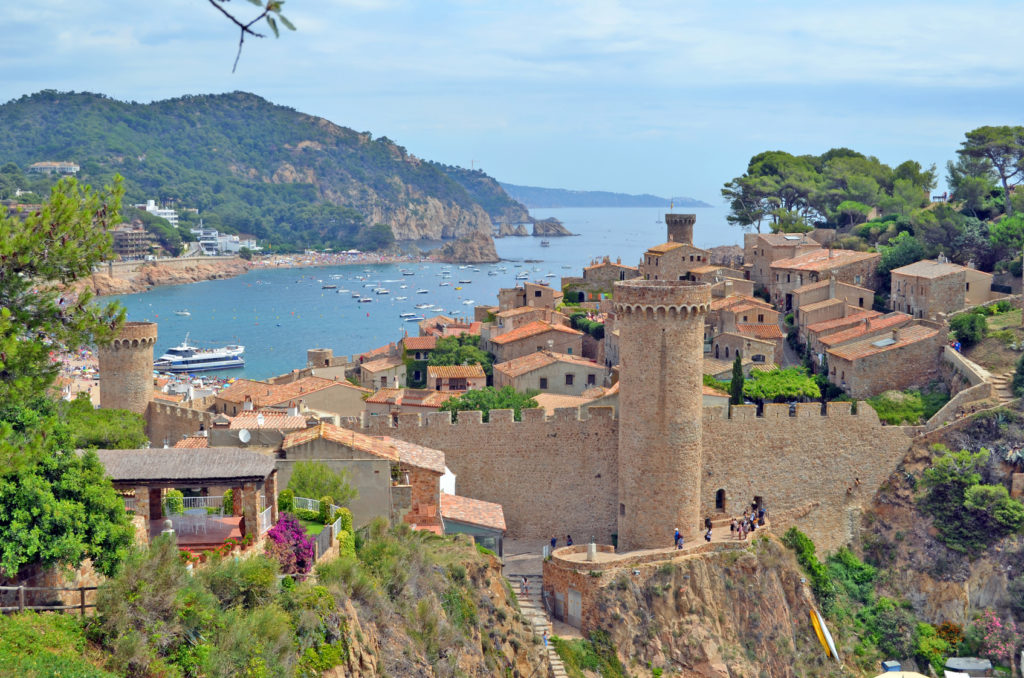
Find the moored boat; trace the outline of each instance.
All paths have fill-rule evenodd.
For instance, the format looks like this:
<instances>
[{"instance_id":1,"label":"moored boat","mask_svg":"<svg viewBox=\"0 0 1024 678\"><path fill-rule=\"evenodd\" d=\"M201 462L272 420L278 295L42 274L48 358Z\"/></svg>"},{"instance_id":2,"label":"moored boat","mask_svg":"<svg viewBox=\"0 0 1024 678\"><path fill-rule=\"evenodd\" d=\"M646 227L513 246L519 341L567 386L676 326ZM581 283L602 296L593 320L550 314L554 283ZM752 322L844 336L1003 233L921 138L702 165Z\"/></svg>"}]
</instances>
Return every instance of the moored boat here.
<instances>
[{"instance_id":1,"label":"moored boat","mask_svg":"<svg viewBox=\"0 0 1024 678\"><path fill-rule=\"evenodd\" d=\"M189 337L187 333L184 341L178 346L171 348L154 362L154 369L158 371L175 372L197 372L244 367L244 346L238 345L229 345L225 347L212 349L202 349L189 344Z\"/></svg>"}]
</instances>

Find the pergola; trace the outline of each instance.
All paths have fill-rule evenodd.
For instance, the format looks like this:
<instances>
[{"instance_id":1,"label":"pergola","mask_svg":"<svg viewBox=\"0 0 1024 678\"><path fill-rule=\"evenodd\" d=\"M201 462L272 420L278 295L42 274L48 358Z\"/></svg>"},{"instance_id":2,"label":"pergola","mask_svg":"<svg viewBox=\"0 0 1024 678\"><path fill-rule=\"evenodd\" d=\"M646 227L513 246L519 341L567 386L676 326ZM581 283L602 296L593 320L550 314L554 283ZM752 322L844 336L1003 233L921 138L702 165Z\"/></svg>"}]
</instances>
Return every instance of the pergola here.
<instances>
[{"instance_id":1,"label":"pergola","mask_svg":"<svg viewBox=\"0 0 1024 678\"><path fill-rule=\"evenodd\" d=\"M215 534L189 539L179 533L179 542L202 544L218 542L229 536L251 534L256 537L278 521L277 489L277 475L274 458L270 455L234 447L215 447L192 449L154 449L98 450L98 455L116 489L123 492L134 491L136 516L141 516L147 534L159 534L162 528L163 506L163 490L172 488L219 487L232 489L232 517L214 520ZM259 498L262 490L267 506L261 511Z\"/></svg>"}]
</instances>

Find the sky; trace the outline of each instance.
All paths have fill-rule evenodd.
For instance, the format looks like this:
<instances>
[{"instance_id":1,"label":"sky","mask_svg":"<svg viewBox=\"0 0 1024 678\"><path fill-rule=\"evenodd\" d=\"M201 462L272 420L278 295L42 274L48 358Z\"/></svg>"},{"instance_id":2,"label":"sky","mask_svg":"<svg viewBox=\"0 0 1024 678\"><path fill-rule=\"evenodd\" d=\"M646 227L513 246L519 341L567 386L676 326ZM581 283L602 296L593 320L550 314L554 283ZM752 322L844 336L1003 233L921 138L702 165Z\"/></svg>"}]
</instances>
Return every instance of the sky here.
<instances>
[{"instance_id":1,"label":"sky","mask_svg":"<svg viewBox=\"0 0 1024 678\"><path fill-rule=\"evenodd\" d=\"M248 91L280 104L400 143L416 156L449 164L481 168L501 181L534 186L691 196L720 206L722 184L743 172L751 156L767 149L819 154L833 147L848 146L894 166L907 159L938 165L940 177L968 130L987 124L1023 124L1024 76L1018 46L1024 2L747 1L743 2L575 0L288 0L283 9L298 31L246 42L235 74L231 72L239 33L207 0L108 0L97 3L66 0L34 0L8 6L0 53L0 102L44 89L99 92L121 100L146 102L190 94ZM259 11L244 0L231 0L223 6L245 18Z\"/></svg>"}]
</instances>

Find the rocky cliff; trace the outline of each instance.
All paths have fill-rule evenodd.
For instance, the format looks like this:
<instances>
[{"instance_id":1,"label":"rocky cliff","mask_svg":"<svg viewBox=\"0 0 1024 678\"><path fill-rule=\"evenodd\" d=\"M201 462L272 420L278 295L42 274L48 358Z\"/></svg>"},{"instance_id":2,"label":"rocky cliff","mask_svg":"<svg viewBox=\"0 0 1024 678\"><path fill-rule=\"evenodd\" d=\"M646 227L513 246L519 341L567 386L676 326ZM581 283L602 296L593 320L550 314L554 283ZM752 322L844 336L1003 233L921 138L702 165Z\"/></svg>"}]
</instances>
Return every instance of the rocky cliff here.
<instances>
[{"instance_id":1,"label":"rocky cliff","mask_svg":"<svg viewBox=\"0 0 1024 678\"><path fill-rule=\"evenodd\" d=\"M535 220L533 224L533 236L544 237L554 237L569 236L576 235L567 230L558 219L552 217L540 220Z\"/></svg>"},{"instance_id":2,"label":"rocky cliff","mask_svg":"<svg viewBox=\"0 0 1024 678\"><path fill-rule=\"evenodd\" d=\"M521 223L514 226L510 223L501 223L498 233L496 237L510 237L508 236L520 237L529 236L529 233L526 229L525 225Z\"/></svg>"},{"instance_id":3,"label":"rocky cliff","mask_svg":"<svg viewBox=\"0 0 1024 678\"><path fill-rule=\"evenodd\" d=\"M845 675L842 665L826 659L808 618L812 595L791 552L775 540L757 538L751 549L697 555L649 570L625 571L601 591L596 603L606 631L630 675L669 675L687 678L743 678Z\"/></svg>"},{"instance_id":4,"label":"rocky cliff","mask_svg":"<svg viewBox=\"0 0 1024 678\"><path fill-rule=\"evenodd\" d=\"M438 260L451 263L492 263L500 261L492 237L488 234L477 232L471 236L448 243L431 253Z\"/></svg>"},{"instance_id":5,"label":"rocky cliff","mask_svg":"<svg viewBox=\"0 0 1024 678\"><path fill-rule=\"evenodd\" d=\"M96 273L76 285L78 289L88 287L95 294L100 296L137 293L158 286L183 284L238 276L248 271L252 265L242 259L209 260L193 259L164 264L148 263L130 267L124 264L114 264L112 276L108 272Z\"/></svg>"}]
</instances>

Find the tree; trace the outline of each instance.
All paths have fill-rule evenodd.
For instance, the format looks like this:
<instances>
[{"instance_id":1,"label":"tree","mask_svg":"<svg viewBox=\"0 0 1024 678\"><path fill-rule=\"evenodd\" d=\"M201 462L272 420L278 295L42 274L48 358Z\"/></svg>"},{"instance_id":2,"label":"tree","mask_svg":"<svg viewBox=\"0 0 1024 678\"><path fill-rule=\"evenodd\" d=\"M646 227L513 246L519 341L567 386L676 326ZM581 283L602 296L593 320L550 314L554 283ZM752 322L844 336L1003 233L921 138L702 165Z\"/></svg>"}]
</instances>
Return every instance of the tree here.
<instances>
[{"instance_id":1,"label":"tree","mask_svg":"<svg viewBox=\"0 0 1024 678\"><path fill-rule=\"evenodd\" d=\"M294 25L280 13L284 0L267 0L265 6L261 0L249 0L250 3L262 8L262 12L252 19L246 22L239 19L233 14L226 10L223 5L231 0L210 0L208 2L238 27L240 31L238 49L232 70L235 73L246 35L259 38L266 36L253 30L253 26L264 20L273 32L275 37L279 37L278 20L291 31L295 30Z\"/></svg>"},{"instance_id":2,"label":"tree","mask_svg":"<svg viewBox=\"0 0 1024 678\"><path fill-rule=\"evenodd\" d=\"M867 218L871 211L871 206L852 200L846 200L839 204L836 209L837 215L842 218L847 226L851 226L864 222Z\"/></svg>"},{"instance_id":3,"label":"tree","mask_svg":"<svg viewBox=\"0 0 1024 678\"><path fill-rule=\"evenodd\" d=\"M1024 215L1018 213L1011 216L1007 216L989 226L989 239L993 247L1003 253L1019 253L1024 243Z\"/></svg>"},{"instance_id":4,"label":"tree","mask_svg":"<svg viewBox=\"0 0 1024 678\"><path fill-rule=\"evenodd\" d=\"M809 376L803 368L776 369L769 372L754 371L744 384L744 397L760 402L784 402L819 398L821 394L820 389L814 379Z\"/></svg>"},{"instance_id":5,"label":"tree","mask_svg":"<svg viewBox=\"0 0 1024 678\"><path fill-rule=\"evenodd\" d=\"M966 139L957 153L965 157L987 160L998 176L1006 198L1006 209L1008 216L1014 212L1009 198L1011 182L1021 176L1024 171L1024 126L984 126L965 133Z\"/></svg>"},{"instance_id":6,"label":"tree","mask_svg":"<svg viewBox=\"0 0 1024 678\"><path fill-rule=\"evenodd\" d=\"M741 353L737 350L732 368L732 376L730 384L730 404L735 405L739 405L743 403L743 397L744 377L741 359Z\"/></svg>"},{"instance_id":7,"label":"tree","mask_svg":"<svg viewBox=\"0 0 1024 678\"><path fill-rule=\"evenodd\" d=\"M61 403L58 408L61 418L66 421L74 437L73 444L76 449L92 448L107 449L138 449L146 446L149 441L145 433L145 419L139 414L126 410L102 409L94 408L88 394L83 392L69 403Z\"/></svg>"},{"instance_id":8,"label":"tree","mask_svg":"<svg viewBox=\"0 0 1024 678\"><path fill-rule=\"evenodd\" d=\"M988 328L985 317L976 313L961 313L953 318L950 322L950 329L964 348L968 348L980 342L986 337Z\"/></svg>"},{"instance_id":9,"label":"tree","mask_svg":"<svg viewBox=\"0 0 1024 678\"><path fill-rule=\"evenodd\" d=\"M247 247L241 247L239 251L239 257L243 259L248 261L252 260L253 256L253 251Z\"/></svg>"},{"instance_id":10,"label":"tree","mask_svg":"<svg viewBox=\"0 0 1024 678\"><path fill-rule=\"evenodd\" d=\"M491 375L494 357L495 356L479 348L480 335L463 334L457 337L442 337L437 340L435 347L430 354L428 365L438 366L451 365L467 365L480 364L486 374Z\"/></svg>"},{"instance_id":11,"label":"tree","mask_svg":"<svg viewBox=\"0 0 1024 678\"><path fill-rule=\"evenodd\" d=\"M324 463L313 461L299 461L294 465L287 489L293 492L295 496L316 499L323 496L330 496L337 506L346 506L358 496L358 490L350 484L351 475L346 468L335 472Z\"/></svg>"},{"instance_id":12,"label":"tree","mask_svg":"<svg viewBox=\"0 0 1024 678\"><path fill-rule=\"evenodd\" d=\"M486 422L489 417L489 411L493 409L514 409L514 420L521 420L521 409L537 408L538 404L533 398L538 392L533 390L526 393L520 393L510 386L506 386L497 391L494 387L488 387L466 391L462 395L450 398L443 403L439 409L443 411L453 412L457 418L457 412L478 410L482 412L482 420Z\"/></svg>"},{"instance_id":13,"label":"tree","mask_svg":"<svg viewBox=\"0 0 1024 678\"><path fill-rule=\"evenodd\" d=\"M889 241L888 245L879 245L877 249L881 254L878 267L878 273L883 282L881 289L887 289L889 276L892 270L915 262L925 258L926 253L922 243L908 232L904 231L899 233Z\"/></svg>"}]
</instances>

